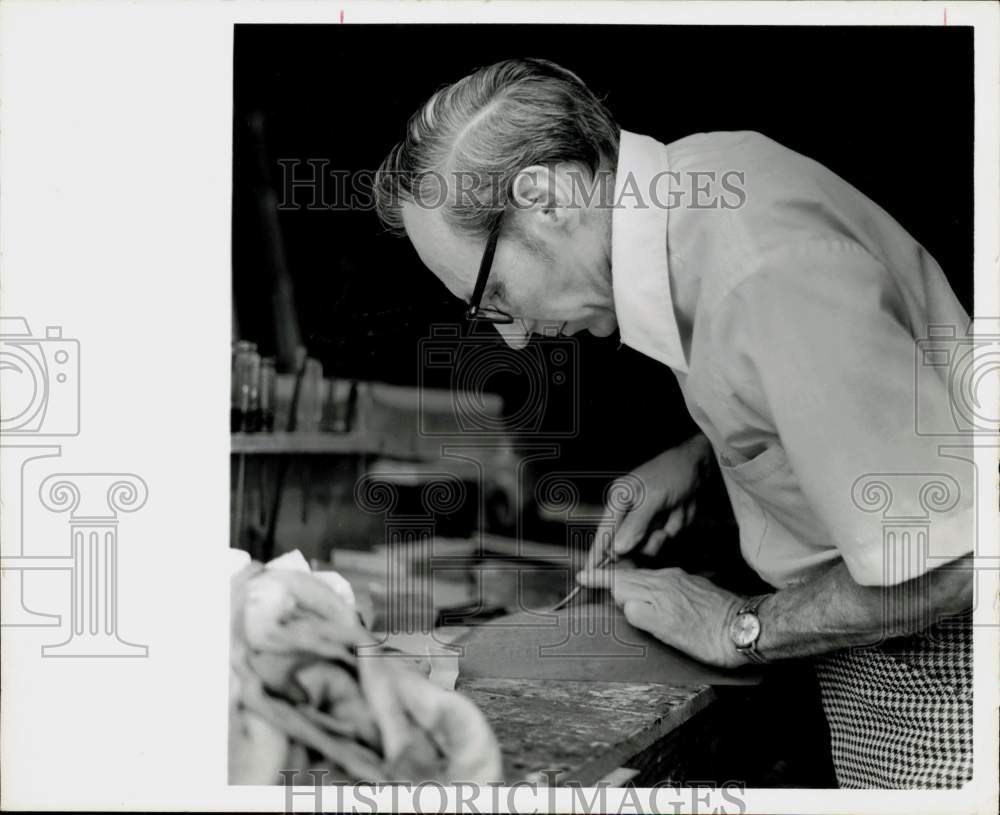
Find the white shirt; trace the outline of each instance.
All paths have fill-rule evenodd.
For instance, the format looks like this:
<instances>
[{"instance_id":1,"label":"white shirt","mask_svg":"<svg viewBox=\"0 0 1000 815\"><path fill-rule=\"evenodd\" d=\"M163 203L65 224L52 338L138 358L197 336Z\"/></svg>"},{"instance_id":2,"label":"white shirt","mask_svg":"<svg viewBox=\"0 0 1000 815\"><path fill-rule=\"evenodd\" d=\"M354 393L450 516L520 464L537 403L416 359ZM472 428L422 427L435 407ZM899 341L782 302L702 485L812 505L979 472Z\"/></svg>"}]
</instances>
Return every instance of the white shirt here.
<instances>
[{"instance_id":1,"label":"white shirt","mask_svg":"<svg viewBox=\"0 0 1000 815\"><path fill-rule=\"evenodd\" d=\"M843 558L855 580L864 585L893 585L972 551L972 465L938 450L955 424L946 385L947 368L927 367L915 340L928 336L931 326L948 326L961 339L969 322L935 260L886 212L823 166L753 132L695 134L668 145L622 130L612 228L612 272L615 307L623 342L674 369L691 415L713 445L740 528L741 550L746 560L766 581L779 588L809 581ZM695 184L712 194L692 193Z\"/></svg>"}]
</instances>

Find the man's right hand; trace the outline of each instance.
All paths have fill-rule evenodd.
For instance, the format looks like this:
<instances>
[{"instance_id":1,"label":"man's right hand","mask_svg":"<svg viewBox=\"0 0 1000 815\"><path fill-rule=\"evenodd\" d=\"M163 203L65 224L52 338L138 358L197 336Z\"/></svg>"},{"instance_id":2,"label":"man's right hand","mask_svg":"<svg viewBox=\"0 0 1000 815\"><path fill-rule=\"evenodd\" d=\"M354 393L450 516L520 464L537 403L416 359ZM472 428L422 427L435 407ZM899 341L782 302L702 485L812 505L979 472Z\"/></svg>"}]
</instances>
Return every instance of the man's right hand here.
<instances>
[{"instance_id":1,"label":"man's right hand","mask_svg":"<svg viewBox=\"0 0 1000 815\"><path fill-rule=\"evenodd\" d=\"M631 494L640 493L641 497L632 504L609 500L584 569L590 572L607 552L607 537L611 534L613 549L619 558L633 551L645 540L641 553L652 556L656 554L667 539L674 536L691 523L696 511L695 496L711 456L711 446L704 434L697 434L685 442L662 453L644 464L622 479L620 492ZM641 490L636 490L636 481L642 486ZM608 494L614 494L614 484Z\"/></svg>"}]
</instances>

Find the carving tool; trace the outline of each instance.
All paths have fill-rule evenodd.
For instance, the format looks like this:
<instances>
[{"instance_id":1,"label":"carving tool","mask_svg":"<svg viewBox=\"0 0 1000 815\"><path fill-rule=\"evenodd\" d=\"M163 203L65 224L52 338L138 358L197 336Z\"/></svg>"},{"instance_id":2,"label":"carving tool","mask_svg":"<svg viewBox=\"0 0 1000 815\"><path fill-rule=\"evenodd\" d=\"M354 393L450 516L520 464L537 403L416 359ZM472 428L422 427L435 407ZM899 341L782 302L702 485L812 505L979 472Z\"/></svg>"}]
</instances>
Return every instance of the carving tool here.
<instances>
[{"instance_id":1,"label":"carving tool","mask_svg":"<svg viewBox=\"0 0 1000 815\"><path fill-rule=\"evenodd\" d=\"M557 611L567 606L585 587L581 585L577 585L568 595L551 608L551 611ZM603 568L617 559L617 554L611 547L604 555L594 568L597 569Z\"/></svg>"}]
</instances>

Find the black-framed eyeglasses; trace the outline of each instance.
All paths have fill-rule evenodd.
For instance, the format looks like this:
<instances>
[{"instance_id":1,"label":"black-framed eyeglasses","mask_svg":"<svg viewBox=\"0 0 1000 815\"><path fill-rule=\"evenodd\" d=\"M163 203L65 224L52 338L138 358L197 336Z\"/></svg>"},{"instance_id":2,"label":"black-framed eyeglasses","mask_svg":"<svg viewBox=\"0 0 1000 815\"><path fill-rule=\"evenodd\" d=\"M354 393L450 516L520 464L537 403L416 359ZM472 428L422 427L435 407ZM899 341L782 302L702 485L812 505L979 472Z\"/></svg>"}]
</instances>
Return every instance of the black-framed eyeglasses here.
<instances>
[{"instance_id":1,"label":"black-framed eyeglasses","mask_svg":"<svg viewBox=\"0 0 1000 815\"><path fill-rule=\"evenodd\" d=\"M471 300L465 312L466 319L473 322L479 321L497 324L510 324L514 323L514 317L499 309L488 306L482 306L481 302L486 288L504 218L501 216L491 230L487 241Z\"/></svg>"}]
</instances>

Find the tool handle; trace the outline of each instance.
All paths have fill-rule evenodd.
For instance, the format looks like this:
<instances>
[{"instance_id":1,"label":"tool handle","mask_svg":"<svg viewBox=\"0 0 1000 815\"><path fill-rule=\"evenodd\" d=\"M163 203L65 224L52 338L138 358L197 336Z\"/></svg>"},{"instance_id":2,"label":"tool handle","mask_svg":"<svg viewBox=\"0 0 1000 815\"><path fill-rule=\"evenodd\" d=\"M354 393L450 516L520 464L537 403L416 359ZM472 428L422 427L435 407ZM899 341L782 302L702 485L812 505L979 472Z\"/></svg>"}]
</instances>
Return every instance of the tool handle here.
<instances>
[{"instance_id":1,"label":"tool handle","mask_svg":"<svg viewBox=\"0 0 1000 815\"><path fill-rule=\"evenodd\" d=\"M551 611L558 611L566 606L583 590L583 586L578 585L564 598L551 608ZM606 552L600 561L596 564L594 568L599 569L604 567L617 559L617 555L612 548L610 551Z\"/></svg>"}]
</instances>

